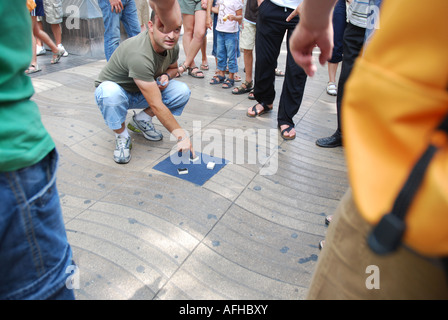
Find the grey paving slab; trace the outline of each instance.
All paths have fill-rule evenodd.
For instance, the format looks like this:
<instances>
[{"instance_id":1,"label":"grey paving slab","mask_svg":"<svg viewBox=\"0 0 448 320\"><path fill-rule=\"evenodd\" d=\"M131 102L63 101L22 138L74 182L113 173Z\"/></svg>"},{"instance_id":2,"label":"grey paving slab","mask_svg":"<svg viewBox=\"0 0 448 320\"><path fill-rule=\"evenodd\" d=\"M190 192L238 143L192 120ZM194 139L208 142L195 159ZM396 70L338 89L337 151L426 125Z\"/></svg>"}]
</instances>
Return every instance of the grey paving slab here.
<instances>
[{"instance_id":1,"label":"grey paving slab","mask_svg":"<svg viewBox=\"0 0 448 320\"><path fill-rule=\"evenodd\" d=\"M320 66L315 77L308 79L302 106L295 118L297 139L284 142L277 129L276 116L283 78L275 78L276 95L274 111L259 118L246 117L246 110L255 103L245 95L233 95L230 91L208 84L215 70L214 57L208 55L210 70L205 72L205 79L195 79L185 74L176 80L184 82L191 88L192 95L183 115L176 119L190 133L196 149L201 152L225 158L231 162L201 187L153 169L154 165L169 156L175 143L157 119L153 122L164 134L163 141L151 142L131 132L133 145L131 163L120 166L113 161L114 135L106 126L94 100L94 80L106 61L70 55L56 65L49 65L50 56L37 57L42 71L31 76L35 89L34 100L39 104L44 124L55 140L61 159L58 174L58 185L68 237L79 269L79 288L74 291L79 300L114 299L154 299L158 300L185 299L304 299L319 255L318 242L326 235L324 217L334 211L348 184L343 148L323 149L315 145L316 139L333 133L336 126L336 98L326 95L327 70ZM284 69L286 51L282 50L278 66ZM207 52L211 51L211 38Z\"/></svg>"}]
</instances>

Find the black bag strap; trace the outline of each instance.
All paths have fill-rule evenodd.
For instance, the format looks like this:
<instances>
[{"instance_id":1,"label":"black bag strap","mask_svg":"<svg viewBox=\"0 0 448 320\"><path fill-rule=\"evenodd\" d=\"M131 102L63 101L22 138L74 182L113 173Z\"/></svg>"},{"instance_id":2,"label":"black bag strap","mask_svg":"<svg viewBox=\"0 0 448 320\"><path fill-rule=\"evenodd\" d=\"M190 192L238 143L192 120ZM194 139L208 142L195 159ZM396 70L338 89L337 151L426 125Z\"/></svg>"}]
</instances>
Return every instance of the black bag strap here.
<instances>
[{"instance_id":1,"label":"black bag strap","mask_svg":"<svg viewBox=\"0 0 448 320\"><path fill-rule=\"evenodd\" d=\"M395 201L391 212L383 216L379 223L374 228L367 239L369 247L376 253L382 255L390 253L395 251L401 243L401 240L406 228L405 221L405 217L414 197L420 186L425 174L427 168L431 160L439 148L431 143L425 151L412 170ZM443 131L448 134L448 114L436 130Z\"/></svg>"}]
</instances>

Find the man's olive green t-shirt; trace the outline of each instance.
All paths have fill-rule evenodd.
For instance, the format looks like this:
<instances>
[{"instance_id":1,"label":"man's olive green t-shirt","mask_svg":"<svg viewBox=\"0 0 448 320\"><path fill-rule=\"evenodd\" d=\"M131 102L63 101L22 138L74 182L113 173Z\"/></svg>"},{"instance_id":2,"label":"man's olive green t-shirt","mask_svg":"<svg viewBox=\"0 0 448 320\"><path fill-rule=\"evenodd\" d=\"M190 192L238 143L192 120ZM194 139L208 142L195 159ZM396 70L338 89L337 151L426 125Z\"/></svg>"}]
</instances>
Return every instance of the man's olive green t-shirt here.
<instances>
[{"instance_id":1,"label":"man's olive green t-shirt","mask_svg":"<svg viewBox=\"0 0 448 320\"><path fill-rule=\"evenodd\" d=\"M110 81L117 83L124 89L129 92L138 92L140 91L133 79L151 82L166 71L170 65L178 61L179 49L178 43L172 50L166 50L164 54L160 54L154 51L148 31L144 31L138 35L127 39L121 43L112 55L110 59L100 73L98 79L94 82L97 87L101 82Z\"/></svg>"}]
</instances>

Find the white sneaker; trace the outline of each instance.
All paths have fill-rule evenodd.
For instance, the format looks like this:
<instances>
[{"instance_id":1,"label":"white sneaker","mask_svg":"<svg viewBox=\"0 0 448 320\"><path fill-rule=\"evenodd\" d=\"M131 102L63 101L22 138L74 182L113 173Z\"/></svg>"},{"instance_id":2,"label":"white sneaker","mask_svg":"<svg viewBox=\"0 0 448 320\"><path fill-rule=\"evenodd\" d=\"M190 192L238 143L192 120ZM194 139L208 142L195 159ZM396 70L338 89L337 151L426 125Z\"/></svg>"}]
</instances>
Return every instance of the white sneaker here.
<instances>
[{"instance_id":1,"label":"white sneaker","mask_svg":"<svg viewBox=\"0 0 448 320\"><path fill-rule=\"evenodd\" d=\"M333 82L328 82L326 92L327 90L327 94L334 96L338 95L337 94L337 85Z\"/></svg>"},{"instance_id":2,"label":"white sneaker","mask_svg":"<svg viewBox=\"0 0 448 320\"><path fill-rule=\"evenodd\" d=\"M113 158L115 162L121 164L125 164L129 162L131 158L131 154L130 151L132 147L131 138L132 137L127 137L127 138L119 134L116 138L116 146L114 151Z\"/></svg>"},{"instance_id":3,"label":"white sneaker","mask_svg":"<svg viewBox=\"0 0 448 320\"><path fill-rule=\"evenodd\" d=\"M42 55L46 54L46 50L45 47L37 45L36 46L36 56Z\"/></svg>"},{"instance_id":4,"label":"white sneaker","mask_svg":"<svg viewBox=\"0 0 448 320\"><path fill-rule=\"evenodd\" d=\"M68 55L68 53L65 49L61 43L60 45L59 43L58 48L65 50L64 51L63 57L67 57Z\"/></svg>"}]
</instances>

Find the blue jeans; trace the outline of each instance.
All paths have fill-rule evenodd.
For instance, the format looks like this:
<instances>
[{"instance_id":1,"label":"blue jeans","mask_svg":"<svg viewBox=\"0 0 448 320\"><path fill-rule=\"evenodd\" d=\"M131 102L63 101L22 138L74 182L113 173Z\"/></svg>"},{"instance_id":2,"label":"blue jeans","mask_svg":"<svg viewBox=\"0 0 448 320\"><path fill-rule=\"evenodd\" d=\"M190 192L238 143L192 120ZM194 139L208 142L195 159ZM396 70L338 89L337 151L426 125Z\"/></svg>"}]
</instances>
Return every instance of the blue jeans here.
<instances>
[{"instance_id":1,"label":"blue jeans","mask_svg":"<svg viewBox=\"0 0 448 320\"><path fill-rule=\"evenodd\" d=\"M112 12L109 0L98 0L98 3L102 11L105 32L104 33L104 48L106 59L109 60L112 54L119 45L121 36L120 31L120 20L122 23L129 38L139 34L141 30L136 7L134 0L121 0L123 5L123 9L120 13Z\"/></svg>"},{"instance_id":2,"label":"blue jeans","mask_svg":"<svg viewBox=\"0 0 448 320\"><path fill-rule=\"evenodd\" d=\"M224 72L228 66L230 73L234 73L238 72L237 51L239 47L238 42L239 41L238 32L234 33L229 33L221 32L217 31L217 55L218 69Z\"/></svg>"},{"instance_id":3,"label":"blue jeans","mask_svg":"<svg viewBox=\"0 0 448 320\"><path fill-rule=\"evenodd\" d=\"M32 166L11 172L0 172L0 198L2 203L0 210L0 299L31 299L35 300L46 299L74 299L73 290L69 290L65 284L70 273L66 271L72 266L72 252L68 243L56 184L56 171L58 164L58 154L54 148L43 160Z\"/></svg>"},{"instance_id":4,"label":"blue jeans","mask_svg":"<svg viewBox=\"0 0 448 320\"><path fill-rule=\"evenodd\" d=\"M141 92L131 93L125 90L115 82L105 81L98 86L95 91L95 96L96 102L99 107L107 126L114 131L120 128L122 124L126 119L127 113L129 109L144 109L148 107L148 103ZM175 116L181 115L184 108L188 102L191 94L190 90L186 84L182 82L174 80L170 80L168 86L161 92L162 96L162 101L171 112Z\"/></svg>"}]
</instances>

